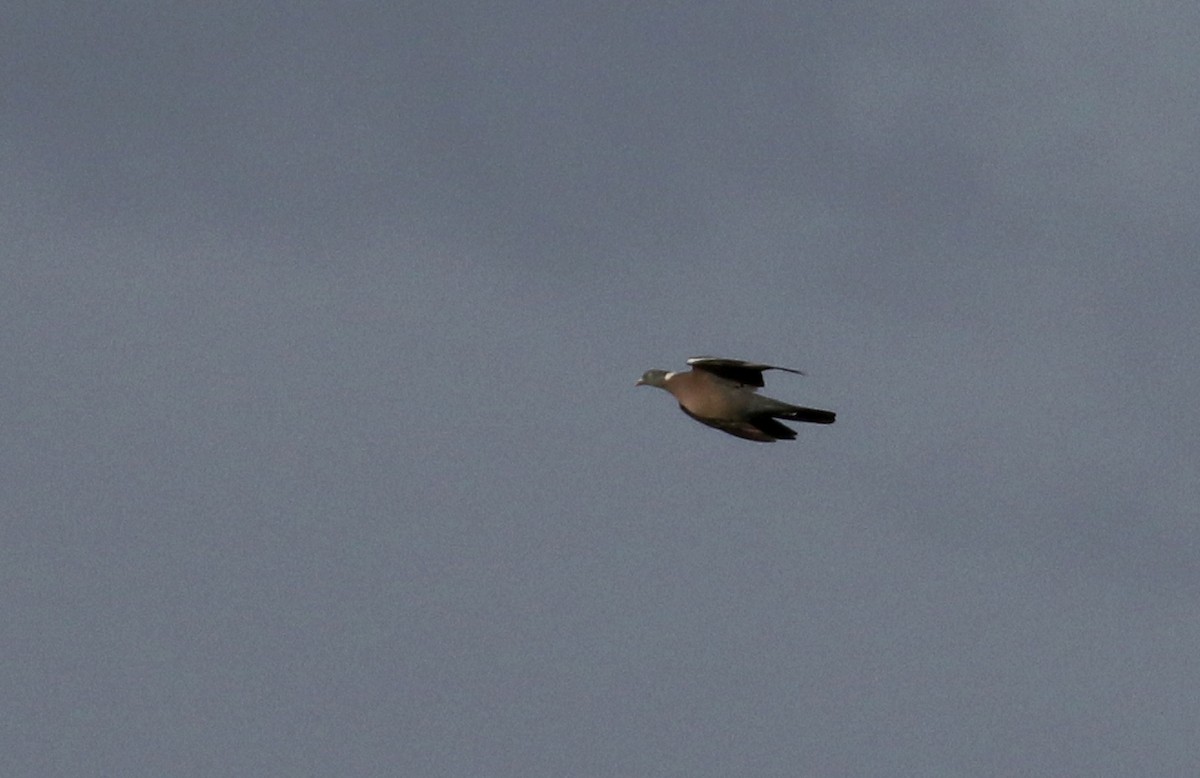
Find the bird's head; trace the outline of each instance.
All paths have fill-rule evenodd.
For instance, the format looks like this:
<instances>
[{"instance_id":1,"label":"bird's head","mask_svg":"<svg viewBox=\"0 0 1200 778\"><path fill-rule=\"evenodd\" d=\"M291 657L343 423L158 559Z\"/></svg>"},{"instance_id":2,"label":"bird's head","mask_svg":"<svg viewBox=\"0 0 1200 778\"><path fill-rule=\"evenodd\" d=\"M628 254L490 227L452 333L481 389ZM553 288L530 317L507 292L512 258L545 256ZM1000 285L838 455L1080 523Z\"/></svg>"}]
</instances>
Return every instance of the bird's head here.
<instances>
[{"instance_id":1,"label":"bird's head","mask_svg":"<svg viewBox=\"0 0 1200 778\"><path fill-rule=\"evenodd\" d=\"M642 377L635 382L635 386L647 385L665 389L665 384L668 371L656 369L645 371Z\"/></svg>"}]
</instances>

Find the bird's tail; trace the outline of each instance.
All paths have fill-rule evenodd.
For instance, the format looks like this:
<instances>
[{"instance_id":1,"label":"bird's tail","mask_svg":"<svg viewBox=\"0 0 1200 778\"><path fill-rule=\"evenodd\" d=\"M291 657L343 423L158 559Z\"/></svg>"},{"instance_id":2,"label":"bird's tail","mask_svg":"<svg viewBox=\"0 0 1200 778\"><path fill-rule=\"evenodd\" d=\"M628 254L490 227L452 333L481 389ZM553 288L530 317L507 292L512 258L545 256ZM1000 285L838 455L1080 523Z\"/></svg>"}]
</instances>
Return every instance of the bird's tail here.
<instances>
[{"instance_id":1,"label":"bird's tail","mask_svg":"<svg viewBox=\"0 0 1200 778\"><path fill-rule=\"evenodd\" d=\"M837 415L831 411L790 405L785 408L771 414L775 418L820 424L833 424Z\"/></svg>"}]
</instances>

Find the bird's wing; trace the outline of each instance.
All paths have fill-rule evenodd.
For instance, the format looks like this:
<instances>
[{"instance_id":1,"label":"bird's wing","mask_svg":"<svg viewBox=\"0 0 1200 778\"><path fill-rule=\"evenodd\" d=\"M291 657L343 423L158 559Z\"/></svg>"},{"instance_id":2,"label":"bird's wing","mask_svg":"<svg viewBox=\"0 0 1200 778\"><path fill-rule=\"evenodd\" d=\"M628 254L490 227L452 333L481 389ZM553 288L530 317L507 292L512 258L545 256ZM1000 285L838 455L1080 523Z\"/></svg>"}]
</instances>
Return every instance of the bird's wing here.
<instances>
[{"instance_id":1,"label":"bird's wing","mask_svg":"<svg viewBox=\"0 0 1200 778\"><path fill-rule=\"evenodd\" d=\"M746 419L715 419L702 417L693 413L680 404L680 409L691 418L705 425L719 430L734 436L758 442L773 442L779 437L787 437L772 434ZM777 424L777 426L787 429L784 425Z\"/></svg>"},{"instance_id":2,"label":"bird's wing","mask_svg":"<svg viewBox=\"0 0 1200 778\"><path fill-rule=\"evenodd\" d=\"M702 370L732 382L755 387L764 387L763 370L779 370L803 375L802 371L789 368L740 360L709 357L695 357L687 360L687 364L696 370Z\"/></svg>"}]
</instances>

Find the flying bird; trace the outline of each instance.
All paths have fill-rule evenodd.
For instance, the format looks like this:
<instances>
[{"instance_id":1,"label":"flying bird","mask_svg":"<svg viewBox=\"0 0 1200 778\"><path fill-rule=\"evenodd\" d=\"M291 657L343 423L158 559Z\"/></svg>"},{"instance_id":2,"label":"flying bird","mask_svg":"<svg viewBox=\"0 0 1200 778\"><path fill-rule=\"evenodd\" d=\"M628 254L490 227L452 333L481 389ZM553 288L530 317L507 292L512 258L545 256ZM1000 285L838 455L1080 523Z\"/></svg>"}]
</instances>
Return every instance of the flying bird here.
<instances>
[{"instance_id":1,"label":"flying bird","mask_svg":"<svg viewBox=\"0 0 1200 778\"><path fill-rule=\"evenodd\" d=\"M635 385L654 386L665 390L675 397L684 413L703 424L741 438L761 442L796 439L796 431L780 423L777 419L832 425L836 417L834 412L792 405L757 393L757 389L764 386L763 371L777 370L803 375L799 370L732 359L697 357L686 360L692 369L685 372L672 372L656 369L646 371Z\"/></svg>"}]
</instances>

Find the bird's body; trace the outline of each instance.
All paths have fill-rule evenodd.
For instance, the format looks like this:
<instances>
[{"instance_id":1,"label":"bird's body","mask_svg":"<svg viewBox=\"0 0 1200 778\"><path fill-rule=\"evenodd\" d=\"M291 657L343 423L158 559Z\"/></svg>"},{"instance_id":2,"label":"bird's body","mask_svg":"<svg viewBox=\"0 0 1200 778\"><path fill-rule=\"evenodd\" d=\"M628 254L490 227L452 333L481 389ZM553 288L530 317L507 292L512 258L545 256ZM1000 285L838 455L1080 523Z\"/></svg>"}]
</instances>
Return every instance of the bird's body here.
<instances>
[{"instance_id":1,"label":"bird's body","mask_svg":"<svg viewBox=\"0 0 1200 778\"><path fill-rule=\"evenodd\" d=\"M779 370L800 374L799 370L738 360L707 357L697 357L686 361L693 369L682 372L648 370L636 384L659 387L673 395L685 413L701 423L741 438L761 442L795 439L795 431L780 423L779 419L831 425L836 419L834 412L792 405L757 393L757 389L763 386L763 370Z\"/></svg>"}]
</instances>

